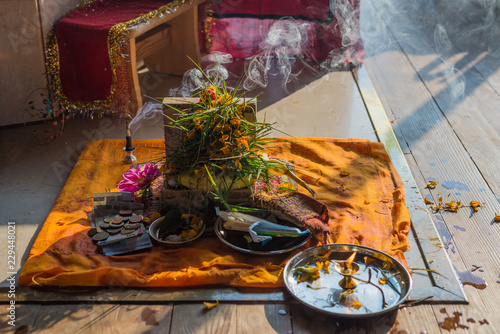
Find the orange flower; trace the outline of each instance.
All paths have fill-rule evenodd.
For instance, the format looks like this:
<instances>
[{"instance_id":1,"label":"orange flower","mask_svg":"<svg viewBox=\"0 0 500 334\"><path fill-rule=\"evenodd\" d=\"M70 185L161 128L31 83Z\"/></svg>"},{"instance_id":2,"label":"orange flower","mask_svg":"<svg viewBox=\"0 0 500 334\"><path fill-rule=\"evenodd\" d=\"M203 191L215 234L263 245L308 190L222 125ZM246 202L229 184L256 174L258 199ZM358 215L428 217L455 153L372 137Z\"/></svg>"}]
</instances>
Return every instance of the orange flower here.
<instances>
[{"instance_id":1,"label":"orange flower","mask_svg":"<svg viewBox=\"0 0 500 334\"><path fill-rule=\"evenodd\" d=\"M248 142L249 139L250 141L250 137L248 136L245 136L241 137L236 139L236 140L238 144L238 148L239 148L243 145L248 150L250 150Z\"/></svg>"},{"instance_id":2,"label":"orange flower","mask_svg":"<svg viewBox=\"0 0 500 334\"><path fill-rule=\"evenodd\" d=\"M222 136L219 140L222 142L224 142L228 140L229 139L229 135L226 134Z\"/></svg>"},{"instance_id":3,"label":"orange flower","mask_svg":"<svg viewBox=\"0 0 500 334\"><path fill-rule=\"evenodd\" d=\"M324 265L324 263L319 261L315 263L317 264L316 265L319 271L321 271Z\"/></svg>"},{"instance_id":4,"label":"orange flower","mask_svg":"<svg viewBox=\"0 0 500 334\"><path fill-rule=\"evenodd\" d=\"M195 129L194 129L190 131L187 135L184 140L188 140L192 138L195 134Z\"/></svg>"},{"instance_id":5,"label":"orange flower","mask_svg":"<svg viewBox=\"0 0 500 334\"><path fill-rule=\"evenodd\" d=\"M215 303L208 302L204 302L204 306L205 305L207 310L210 310L218 306L219 305L219 301L217 299Z\"/></svg>"},{"instance_id":6,"label":"orange flower","mask_svg":"<svg viewBox=\"0 0 500 334\"><path fill-rule=\"evenodd\" d=\"M360 309L363 306L361 302L357 301L354 301L352 305L354 309L355 308L356 310Z\"/></svg>"},{"instance_id":7,"label":"orange flower","mask_svg":"<svg viewBox=\"0 0 500 334\"><path fill-rule=\"evenodd\" d=\"M433 180L431 180L427 182L426 185L428 189L432 189L436 188L437 184L437 182Z\"/></svg>"},{"instance_id":8,"label":"orange flower","mask_svg":"<svg viewBox=\"0 0 500 334\"><path fill-rule=\"evenodd\" d=\"M211 101L216 100L216 95L217 97L216 91L217 91L216 87L212 86L208 86L210 87L206 87L201 93L200 103L201 102L210 103Z\"/></svg>"},{"instance_id":9,"label":"orange flower","mask_svg":"<svg viewBox=\"0 0 500 334\"><path fill-rule=\"evenodd\" d=\"M239 126L241 122L241 120L237 119L231 119L230 122L231 125L235 125Z\"/></svg>"},{"instance_id":10,"label":"orange flower","mask_svg":"<svg viewBox=\"0 0 500 334\"><path fill-rule=\"evenodd\" d=\"M429 200L428 198L424 197L424 202L425 204L429 204L433 205L436 203L434 202Z\"/></svg>"},{"instance_id":11,"label":"orange flower","mask_svg":"<svg viewBox=\"0 0 500 334\"><path fill-rule=\"evenodd\" d=\"M225 146L220 149L225 155L229 155L231 152L231 150L226 146Z\"/></svg>"},{"instance_id":12,"label":"orange flower","mask_svg":"<svg viewBox=\"0 0 500 334\"><path fill-rule=\"evenodd\" d=\"M481 207L481 203L477 201L471 201L470 204L471 207L473 208L474 212L478 212L480 210L477 208Z\"/></svg>"},{"instance_id":13,"label":"orange flower","mask_svg":"<svg viewBox=\"0 0 500 334\"><path fill-rule=\"evenodd\" d=\"M239 159L236 159L235 162L235 166L236 168L241 169L242 167L242 165Z\"/></svg>"}]
</instances>

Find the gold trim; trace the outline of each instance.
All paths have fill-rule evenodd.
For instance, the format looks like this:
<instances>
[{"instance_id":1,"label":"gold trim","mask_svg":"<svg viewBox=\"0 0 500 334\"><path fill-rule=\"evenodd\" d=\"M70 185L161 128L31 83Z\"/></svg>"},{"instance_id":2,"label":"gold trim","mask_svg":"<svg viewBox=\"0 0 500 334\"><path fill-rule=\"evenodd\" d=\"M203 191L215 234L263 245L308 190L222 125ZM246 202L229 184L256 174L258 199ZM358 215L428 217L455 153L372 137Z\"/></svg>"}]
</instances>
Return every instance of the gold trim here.
<instances>
[{"instance_id":1,"label":"gold trim","mask_svg":"<svg viewBox=\"0 0 500 334\"><path fill-rule=\"evenodd\" d=\"M146 14L141 15L133 19L126 22L119 23L111 27L108 36L108 52L110 59L112 74L112 83L109 97L105 100L86 101L69 99L64 93L62 87L62 83L59 74L59 49L54 28L49 35L46 47L47 49L47 71L49 87L55 98L62 108L79 112L95 112L100 118L106 113L119 113L126 114L128 111L125 105L115 98L118 86L121 91L130 91L128 80L124 80L120 83L118 76L125 74L127 79L129 73L124 72L118 73L121 69L128 72L128 68L119 65L124 63L127 56L123 54L124 46L121 42L123 32L127 29L135 25L139 25L144 23L159 16L166 15L177 10L178 7L188 4L192 4L195 0L176 0L157 9ZM76 7L75 10L92 3L97 0L91 0L83 3ZM113 108L121 109L123 110L113 110Z\"/></svg>"}]
</instances>

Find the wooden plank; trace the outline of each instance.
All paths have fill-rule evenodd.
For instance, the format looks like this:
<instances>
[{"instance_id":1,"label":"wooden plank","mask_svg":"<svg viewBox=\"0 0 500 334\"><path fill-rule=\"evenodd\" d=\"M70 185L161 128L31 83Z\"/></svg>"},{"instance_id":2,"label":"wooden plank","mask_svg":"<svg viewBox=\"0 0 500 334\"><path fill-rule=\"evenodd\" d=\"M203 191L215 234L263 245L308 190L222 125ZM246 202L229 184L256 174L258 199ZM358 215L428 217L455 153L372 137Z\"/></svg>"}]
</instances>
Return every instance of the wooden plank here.
<instances>
[{"instance_id":1,"label":"wooden plank","mask_svg":"<svg viewBox=\"0 0 500 334\"><path fill-rule=\"evenodd\" d=\"M197 304L179 304L174 306L172 321L171 334L192 333L212 333L216 334L223 333L246 333L250 334L257 333L286 333L291 332L291 323L287 306L282 304L275 304L263 305L254 304L250 305L246 304L220 304L209 311L202 302Z\"/></svg>"},{"instance_id":2,"label":"wooden plank","mask_svg":"<svg viewBox=\"0 0 500 334\"><path fill-rule=\"evenodd\" d=\"M13 309L8 309L8 307L11 307L10 304L0 305L0 333L30 333L33 328L34 323L39 311L41 307L40 305L23 305L15 304ZM10 317L14 315L14 318Z\"/></svg>"},{"instance_id":3,"label":"wooden plank","mask_svg":"<svg viewBox=\"0 0 500 334\"><path fill-rule=\"evenodd\" d=\"M442 331L443 332L466 333L470 333L493 334L498 333L498 323L495 319L497 312L489 310L485 312L484 306L480 307L476 305L476 307L467 307L460 305L434 305L432 307L436 316L437 322Z\"/></svg>"},{"instance_id":4,"label":"wooden plank","mask_svg":"<svg viewBox=\"0 0 500 334\"><path fill-rule=\"evenodd\" d=\"M356 334L377 334L388 333L395 323L398 312L396 311L381 316L365 319L357 319L335 318L308 308L301 304L291 304L291 309L293 332L295 334L327 334L331 333Z\"/></svg>"},{"instance_id":5,"label":"wooden plank","mask_svg":"<svg viewBox=\"0 0 500 334\"><path fill-rule=\"evenodd\" d=\"M461 261L460 254L465 253L471 248L461 249L456 242L452 232L446 242L446 249L450 255L451 259L455 260L453 263L454 270L458 272L469 272L472 274L471 278L463 277L462 284L468 284L463 287L470 305L466 306L452 305L454 306L433 306L433 310L439 326L444 329L449 327L453 324L458 328L458 324L476 328L479 323L475 325L470 320L468 324L467 319L478 319L482 320L486 319L488 323L488 328L480 328L487 333L495 333L498 324L495 320L495 311L486 305L482 299L483 291L478 290L476 287L483 288L481 285L484 279L483 273L476 271L472 272L473 268L467 267L466 261ZM425 181L419 177L418 187L421 189L425 187ZM444 225L434 214L433 218L434 224ZM418 312L419 316L426 318L431 310L425 312ZM410 160L410 166L414 169L418 168L414 160ZM451 273L441 271L447 278ZM448 310L446 315L441 311L443 308ZM477 287L472 286L476 281ZM444 229L449 230L445 225ZM454 311L459 313L454 315ZM494 300L498 299L497 295ZM459 328L461 330L467 328ZM471 279L475 277L475 280ZM487 292L485 288L484 292Z\"/></svg>"},{"instance_id":6,"label":"wooden plank","mask_svg":"<svg viewBox=\"0 0 500 334\"><path fill-rule=\"evenodd\" d=\"M397 320L394 323L390 333L440 333L441 331L439 324L434 313L431 305L421 305L414 307L403 307L398 312Z\"/></svg>"},{"instance_id":7,"label":"wooden plank","mask_svg":"<svg viewBox=\"0 0 500 334\"><path fill-rule=\"evenodd\" d=\"M41 307L37 318L33 327L33 331L37 333L86 333L90 332L99 333L123 332L134 333L169 333L172 310L172 305L102 305L98 304L92 305L83 303L81 304L59 305L45 305Z\"/></svg>"},{"instance_id":8,"label":"wooden plank","mask_svg":"<svg viewBox=\"0 0 500 334\"><path fill-rule=\"evenodd\" d=\"M455 130L455 125L450 122L436 104L439 98L429 92L427 84L414 79L422 77L412 67L419 68L425 63L435 64L436 54L425 55L428 50L423 50L417 55L410 54L410 48L405 54L401 49L366 58L367 72L379 74L371 76L379 92L383 95L388 96L386 109L393 111L396 116L395 131L399 133L400 141L406 141L414 161L412 170L423 194L437 198L439 190L445 197L450 191L443 186L442 181L451 180L465 188L452 194L452 199L460 199L466 203L471 200L479 200L488 204L483 210L472 216L469 210L463 209L456 213L432 214L444 243L453 242L453 248L449 248L449 255L454 265L461 271L470 269L475 265L483 266L483 273L476 273L492 285L498 279L499 265L498 225L491 225L494 212L499 210L499 204L494 193L478 168L478 161L472 161L469 147L464 147L465 141L470 140L470 134ZM494 313L499 295L498 289L488 289L470 292L471 307L462 307L463 310L481 310L493 329L498 328L498 322L495 318ZM438 189L430 191L425 188L425 182L431 178L439 181ZM419 41L425 37L412 38L415 50L423 47ZM392 31L408 33L403 27L391 26ZM384 22L395 24L384 11ZM453 110L461 108L461 104L456 103L450 106ZM413 31L418 31L416 27L412 26Z\"/></svg>"},{"instance_id":9,"label":"wooden plank","mask_svg":"<svg viewBox=\"0 0 500 334\"><path fill-rule=\"evenodd\" d=\"M428 213L424 208L425 204L401 149L382 105L364 69L360 69L356 74L358 85L364 99L369 114L378 137L384 145L393 164L404 182L406 193L406 204L410 212L412 223L410 236L412 250L404 253L410 268L427 269L437 272L454 272L444 248L443 244L439 242L439 235ZM466 298L457 277L453 274L446 277L433 275L429 272L413 270L417 273L413 278L414 283L409 298L411 300L418 300L424 298L431 297L430 301L459 302L466 302ZM428 280L423 280L424 276Z\"/></svg>"},{"instance_id":10,"label":"wooden plank","mask_svg":"<svg viewBox=\"0 0 500 334\"><path fill-rule=\"evenodd\" d=\"M500 96L485 80L486 73L480 74L476 68L481 62L473 50L465 50L469 53L459 51L449 39L445 29L428 25L428 20L423 24L413 24L410 28L406 23L415 12L409 11L395 18L388 19L390 30L395 37L402 36L408 37L414 35L419 37L412 39L412 46L401 42L402 50L416 70L415 77L420 77L441 111L444 119L450 123L465 148L498 199L500 195L500 170L498 166L500 162L500 128L498 121L500 117ZM379 13L379 18L387 18L387 12ZM417 54L413 50L420 50Z\"/></svg>"},{"instance_id":11,"label":"wooden plank","mask_svg":"<svg viewBox=\"0 0 500 334\"><path fill-rule=\"evenodd\" d=\"M253 301L267 303L284 302L286 299L283 289L260 289L256 288L242 289L218 287L169 288L155 289L135 289L118 287L116 288L82 288L74 287L64 288L60 287L54 288L35 288L20 286L16 288L16 300L19 302L65 303L92 302L114 304L130 304L146 302L150 303L163 302L218 300L222 301L241 302ZM0 291L0 302L9 302L7 294L8 289L2 288Z\"/></svg>"}]
</instances>

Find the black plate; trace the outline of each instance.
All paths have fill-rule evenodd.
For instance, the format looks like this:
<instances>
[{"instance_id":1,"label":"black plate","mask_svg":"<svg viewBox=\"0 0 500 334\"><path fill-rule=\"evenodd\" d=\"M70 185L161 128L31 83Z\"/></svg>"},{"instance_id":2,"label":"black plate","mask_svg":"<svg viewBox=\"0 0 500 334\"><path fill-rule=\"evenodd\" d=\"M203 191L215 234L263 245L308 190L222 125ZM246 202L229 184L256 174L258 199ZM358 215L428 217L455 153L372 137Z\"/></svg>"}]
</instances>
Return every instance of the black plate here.
<instances>
[{"instance_id":1,"label":"black plate","mask_svg":"<svg viewBox=\"0 0 500 334\"><path fill-rule=\"evenodd\" d=\"M228 230L223 227L223 220L219 216L215 223L215 232L221 241L230 247L241 252L258 255L273 255L286 253L294 250L303 245L311 238L312 234L308 233L297 237L275 237L263 246L262 243L249 242L245 239L245 235L249 236L249 233L241 231ZM296 227L296 226L288 222L280 220L279 223L287 226Z\"/></svg>"}]
</instances>

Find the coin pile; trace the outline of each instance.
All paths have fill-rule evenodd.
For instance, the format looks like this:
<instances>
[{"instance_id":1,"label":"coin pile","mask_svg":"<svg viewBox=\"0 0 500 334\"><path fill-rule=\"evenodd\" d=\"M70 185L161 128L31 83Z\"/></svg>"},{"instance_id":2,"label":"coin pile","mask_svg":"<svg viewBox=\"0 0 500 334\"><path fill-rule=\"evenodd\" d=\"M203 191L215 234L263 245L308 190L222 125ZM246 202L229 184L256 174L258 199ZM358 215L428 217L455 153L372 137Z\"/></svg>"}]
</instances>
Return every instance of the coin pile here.
<instances>
[{"instance_id":1,"label":"coin pile","mask_svg":"<svg viewBox=\"0 0 500 334\"><path fill-rule=\"evenodd\" d=\"M133 213L132 210L120 210L118 215L109 216L104 218L102 222L97 226L100 228L91 228L87 233L88 236L92 238L94 242L102 241L107 239L111 235L115 235L120 234L125 235L130 234L140 228L144 217Z\"/></svg>"}]
</instances>

